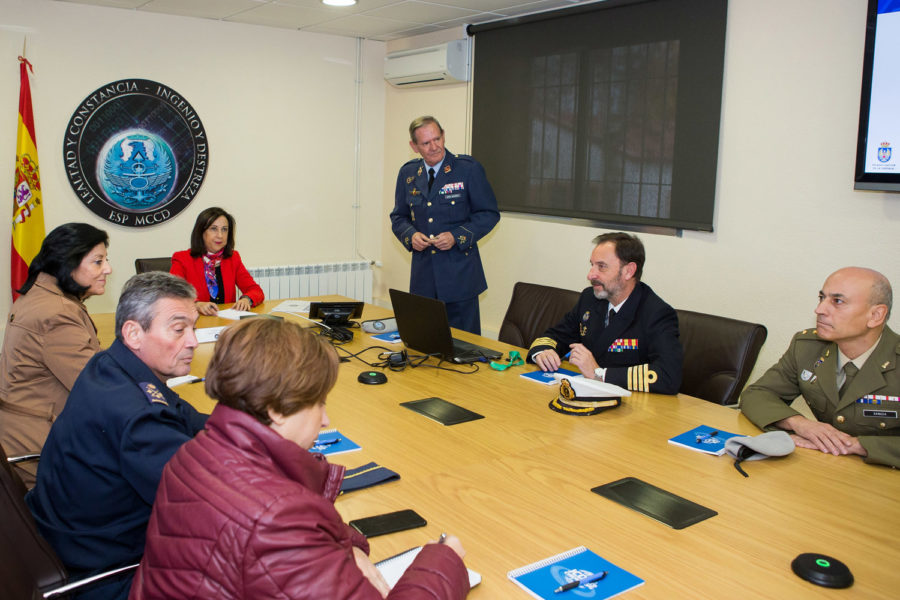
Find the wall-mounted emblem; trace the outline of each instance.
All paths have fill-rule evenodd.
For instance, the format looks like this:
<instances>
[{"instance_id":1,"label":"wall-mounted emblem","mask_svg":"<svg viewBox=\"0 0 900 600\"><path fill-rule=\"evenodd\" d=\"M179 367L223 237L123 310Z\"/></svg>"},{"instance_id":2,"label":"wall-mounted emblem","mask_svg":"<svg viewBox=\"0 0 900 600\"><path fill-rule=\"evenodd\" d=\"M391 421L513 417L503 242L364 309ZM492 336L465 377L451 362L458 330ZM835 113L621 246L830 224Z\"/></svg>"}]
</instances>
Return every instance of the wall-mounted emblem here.
<instances>
[{"instance_id":1,"label":"wall-mounted emblem","mask_svg":"<svg viewBox=\"0 0 900 600\"><path fill-rule=\"evenodd\" d=\"M189 102L168 86L145 79L127 79L110 83L96 90L81 102L69 121L64 138L63 156L68 180L79 199L96 214L107 221L125 226L142 227L159 224L177 215L193 200L202 185L209 163L208 141L201 120Z\"/></svg>"}]
</instances>

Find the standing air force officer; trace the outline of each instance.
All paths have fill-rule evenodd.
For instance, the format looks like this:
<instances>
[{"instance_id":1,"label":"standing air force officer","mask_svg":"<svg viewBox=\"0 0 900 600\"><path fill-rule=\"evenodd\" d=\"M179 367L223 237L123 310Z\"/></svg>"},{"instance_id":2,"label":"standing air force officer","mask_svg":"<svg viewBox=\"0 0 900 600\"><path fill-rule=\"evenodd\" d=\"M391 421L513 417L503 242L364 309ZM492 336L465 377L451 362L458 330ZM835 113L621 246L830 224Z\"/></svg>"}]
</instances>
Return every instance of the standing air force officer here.
<instances>
[{"instance_id":1,"label":"standing air force officer","mask_svg":"<svg viewBox=\"0 0 900 600\"><path fill-rule=\"evenodd\" d=\"M453 154L444 148L444 132L435 117L425 116L415 119L410 125L410 147L422 157L408 162L401 167L396 184L395 205L390 217L394 234L404 246L413 253L410 280L410 293L440 299L446 304L449 322L452 327L480 334L480 317L478 295L488 289L476 241L489 233L500 219L495 197L482 166L470 156Z\"/></svg>"}]
</instances>

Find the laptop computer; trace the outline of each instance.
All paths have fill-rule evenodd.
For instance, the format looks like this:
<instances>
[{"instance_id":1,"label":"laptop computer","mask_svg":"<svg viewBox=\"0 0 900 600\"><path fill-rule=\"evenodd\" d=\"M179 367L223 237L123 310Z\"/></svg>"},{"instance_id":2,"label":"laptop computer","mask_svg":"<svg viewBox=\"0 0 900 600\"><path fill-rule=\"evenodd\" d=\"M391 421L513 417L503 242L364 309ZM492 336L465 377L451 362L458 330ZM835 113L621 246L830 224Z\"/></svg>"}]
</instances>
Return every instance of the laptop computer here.
<instances>
[{"instance_id":1,"label":"laptop computer","mask_svg":"<svg viewBox=\"0 0 900 600\"><path fill-rule=\"evenodd\" d=\"M406 347L423 353L439 355L445 360L463 364L502 358L501 352L460 340L452 338L445 305L442 301L389 288L389 292L400 337Z\"/></svg>"}]
</instances>

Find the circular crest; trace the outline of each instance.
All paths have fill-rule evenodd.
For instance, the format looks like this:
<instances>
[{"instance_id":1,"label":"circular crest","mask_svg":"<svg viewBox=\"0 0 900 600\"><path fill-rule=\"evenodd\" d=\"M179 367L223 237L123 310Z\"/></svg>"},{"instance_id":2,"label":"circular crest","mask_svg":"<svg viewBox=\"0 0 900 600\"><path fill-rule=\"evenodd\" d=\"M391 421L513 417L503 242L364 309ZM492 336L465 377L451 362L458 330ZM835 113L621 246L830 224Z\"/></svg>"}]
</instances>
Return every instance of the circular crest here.
<instances>
[{"instance_id":1,"label":"circular crest","mask_svg":"<svg viewBox=\"0 0 900 600\"><path fill-rule=\"evenodd\" d=\"M208 142L201 120L192 107L181 95L163 84L143 79L127 79L110 83L96 90L81 102L69 121L64 138L63 156L69 183L82 203L103 219L113 223L134 227L146 227L164 222L181 212L194 198L202 185L208 166Z\"/></svg>"}]
</instances>

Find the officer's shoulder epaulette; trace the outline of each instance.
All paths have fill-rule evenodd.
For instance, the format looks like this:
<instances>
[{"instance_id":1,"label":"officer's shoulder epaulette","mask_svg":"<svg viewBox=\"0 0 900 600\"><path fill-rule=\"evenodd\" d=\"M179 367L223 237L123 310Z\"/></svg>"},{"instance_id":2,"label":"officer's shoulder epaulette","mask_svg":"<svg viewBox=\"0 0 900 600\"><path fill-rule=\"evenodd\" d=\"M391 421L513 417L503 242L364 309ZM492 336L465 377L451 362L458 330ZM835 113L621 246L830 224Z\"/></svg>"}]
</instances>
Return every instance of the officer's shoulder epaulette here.
<instances>
[{"instance_id":1,"label":"officer's shoulder epaulette","mask_svg":"<svg viewBox=\"0 0 900 600\"><path fill-rule=\"evenodd\" d=\"M807 340L824 341L817 334L817 329L811 328L809 329L805 329L794 335L797 340Z\"/></svg>"},{"instance_id":2,"label":"officer's shoulder epaulette","mask_svg":"<svg viewBox=\"0 0 900 600\"><path fill-rule=\"evenodd\" d=\"M458 154L454 156L458 160L466 162L476 162L476 161L472 156L463 154Z\"/></svg>"},{"instance_id":3,"label":"officer's shoulder epaulette","mask_svg":"<svg viewBox=\"0 0 900 600\"><path fill-rule=\"evenodd\" d=\"M147 382L141 382L138 384L144 393L147 400L150 404L160 404L168 406L168 402L163 393L159 390L155 384Z\"/></svg>"},{"instance_id":4,"label":"officer's shoulder epaulette","mask_svg":"<svg viewBox=\"0 0 900 600\"><path fill-rule=\"evenodd\" d=\"M416 163L421 162L422 158L415 158L406 162L401 168L413 165Z\"/></svg>"}]
</instances>

